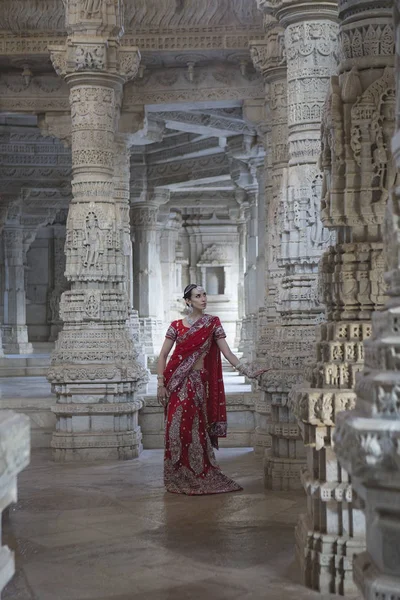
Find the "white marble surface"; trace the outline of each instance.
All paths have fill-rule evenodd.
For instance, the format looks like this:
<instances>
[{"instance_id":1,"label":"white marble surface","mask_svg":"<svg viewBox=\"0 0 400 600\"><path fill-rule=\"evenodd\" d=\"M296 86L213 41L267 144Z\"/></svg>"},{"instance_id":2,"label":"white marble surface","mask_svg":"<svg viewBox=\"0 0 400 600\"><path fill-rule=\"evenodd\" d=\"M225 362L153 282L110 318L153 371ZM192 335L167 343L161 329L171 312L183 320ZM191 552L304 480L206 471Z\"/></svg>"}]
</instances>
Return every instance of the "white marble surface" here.
<instances>
[{"instance_id":1,"label":"white marble surface","mask_svg":"<svg viewBox=\"0 0 400 600\"><path fill-rule=\"evenodd\" d=\"M216 455L224 472L238 481L245 488L241 492L196 498L165 493L162 476L162 451L146 451L135 461L94 465L52 463L44 452L34 455L31 466L22 474L19 484L19 500L11 512L4 531L8 542L16 551L17 575L5 590L3 600L201 600L290 600L323 600L329 597L308 590L298 583L298 574L294 562L294 527L298 513L304 508L304 494L270 492L264 489L261 464L248 449L220 450Z\"/></svg>"}]
</instances>

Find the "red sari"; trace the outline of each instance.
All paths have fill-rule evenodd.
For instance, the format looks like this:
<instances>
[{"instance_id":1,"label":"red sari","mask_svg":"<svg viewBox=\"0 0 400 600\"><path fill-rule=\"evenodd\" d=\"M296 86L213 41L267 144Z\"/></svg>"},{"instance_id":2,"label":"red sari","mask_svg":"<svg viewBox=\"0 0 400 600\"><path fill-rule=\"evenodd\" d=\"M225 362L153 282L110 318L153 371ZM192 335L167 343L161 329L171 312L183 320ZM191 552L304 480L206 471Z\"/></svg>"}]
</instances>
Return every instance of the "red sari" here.
<instances>
[{"instance_id":1,"label":"red sari","mask_svg":"<svg viewBox=\"0 0 400 600\"><path fill-rule=\"evenodd\" d=\"M204 315L189 328L184 326L182 320L172 322L167 332L166 337L176 342L175 350L164 371L165 383L169 398L166 414L164 477L166 489L170 492L191 495L214 494L242 490L240 486L221 472L214 455L213 447L218 448L218 437L226 437L226 407L220 351L215 341L226 336L218 317ZM204 370L193 370L194 366L200 357L204 357Z\"/></svg>"}]
</instances>

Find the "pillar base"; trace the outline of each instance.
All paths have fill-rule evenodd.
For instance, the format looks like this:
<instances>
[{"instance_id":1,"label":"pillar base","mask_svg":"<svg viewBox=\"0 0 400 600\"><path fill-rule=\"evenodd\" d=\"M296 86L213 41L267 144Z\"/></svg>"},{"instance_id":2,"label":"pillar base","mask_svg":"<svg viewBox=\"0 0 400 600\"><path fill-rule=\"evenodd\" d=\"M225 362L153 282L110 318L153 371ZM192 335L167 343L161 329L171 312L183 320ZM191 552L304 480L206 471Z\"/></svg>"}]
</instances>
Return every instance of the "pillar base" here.
<instances>
[{"instance_id":1,"label":"pillar base","mask_svg":"<svg viewBox=\"0 0 400 600\"><path fill-rule=\"evenodd\" d=\"M287 459L278 457L266 456L264 460L264 483L266 488L275 491L281 491L300 490L304 488L301 481L301 472L304 467L305 461L300 459Z\"/></svg>"},{"instance_id":2,"label":"pillar base","mask_svg":"<svg viewBox=\"0 0 400 600\"><path fill-rule=\"evenodd\" d=\"M295 532L296 548L296 553L300 567L302 582L307 587L325 594L356 595L358 590L353 578L353 557L363 551L365 547L365 540L332 534L322 534L313 531L307 515L305 514L300 516Z\"/></svg>"},{"instance_id":3,"label":"pillar base","mask_svg":"<svg viewBox=\"0 0 400 600\"><path fill-rule=\"evenodd\" d=\"M111 461L116 460L130 460L138 457L143 450L142 443L142 434L139 426L134 431L120 432L103 431L105 432L62 433L54 432L51 443L53 459L57 462Z\"/></svg>"},{"instance_id":4,"label":"pillar base","mask_svg":"<svg viewBox=\"0 0 400 600\"><path fill-rule=\"evenodd\" d=\"M3 325L2 330L3 350L5 354L29 354L33 352L33 346L28 340L28 335L27 326L15 326Z\"/></svg>"}]
</instances>

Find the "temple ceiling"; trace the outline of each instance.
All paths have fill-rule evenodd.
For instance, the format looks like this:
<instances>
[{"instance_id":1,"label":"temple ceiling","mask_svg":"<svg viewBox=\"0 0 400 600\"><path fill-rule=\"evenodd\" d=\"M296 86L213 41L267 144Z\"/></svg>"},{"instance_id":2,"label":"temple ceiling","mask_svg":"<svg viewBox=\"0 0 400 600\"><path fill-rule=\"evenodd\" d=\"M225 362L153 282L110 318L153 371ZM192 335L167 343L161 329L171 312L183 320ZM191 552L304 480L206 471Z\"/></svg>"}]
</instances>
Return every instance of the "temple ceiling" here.
<instances>
[{"instance_id":1,"label":"temple ceiling","mask_svg":"<svg viewBox=\"0 0 400 600\"><path fill-rule=\"evenodd\" d=\"M262 15L256 10L256 3L238 0L125 0L125 33L121 43L140 47L141 65L138 76L125 86L123 104L124 121L132 132L131 187L132 198L136 197L145 189L164 189L170 192L172 205L198 207L218 204L233 208L238 206L235 197L236 184L232 179L233 159L228 150L229 140L235 139L256 141L255 125L244 117L243 104L263 98L263 81L252 65L248 47L251 40L263 36ZM0 11L0 175L3 194L45 195L43 190L59 190L61 206L68 206L70 195L71 163L69 144L69 91L63 80L56 75L50 60L48 45L62 44L66 36L64 0L1 0Z\"/></svg>"}]
</instances>

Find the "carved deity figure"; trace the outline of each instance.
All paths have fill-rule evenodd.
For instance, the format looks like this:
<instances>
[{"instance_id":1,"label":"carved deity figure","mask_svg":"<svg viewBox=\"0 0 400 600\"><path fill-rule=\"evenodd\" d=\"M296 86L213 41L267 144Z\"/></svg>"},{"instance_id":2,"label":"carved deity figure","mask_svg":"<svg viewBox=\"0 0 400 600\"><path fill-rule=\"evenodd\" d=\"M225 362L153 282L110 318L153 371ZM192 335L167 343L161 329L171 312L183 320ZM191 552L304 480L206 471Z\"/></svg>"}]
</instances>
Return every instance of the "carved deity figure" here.
<instances>
[{"instance_id":1,"label":"carved deity figure","mask_svg":"<svg viewBox=\"0 0 400 600\"><path fill-rule=\"evenodd\" d=\"M104 0L85 0L83 6L82 12L84 17L86 18L90 18L94 16L99 15L101 12L103 1Z\"/></svg>"},{"instance_id":2,"label":"carved deity figure","mask_svg":"<svg viewBox=\"0 0 400 600\"><path fill-rule=\"evenodd\" d=\"M104 252L102 236L102 233L99 227L97 216L93 212L89 212L86 218L85 225L85 233L84 246L86 246L86 253L84 263L84 267L97 266L100 255Z\"/></svg>"},{"instance_id":3,"label":"carved deity figure","mask_svg":"<svg viewBox=\"0 0 400 600\"><path fill-rule=\"evenodd\" d=\"M323 188L323 179L322 175L317 175L312 183L310 203L308 210L308 223L312 226L311 231L311 240L313 244L318 245L326 244L329 240L330 236L330 231L323 227L323 226L319 216L322 192Z\"/></svg>"}]
</instances>

